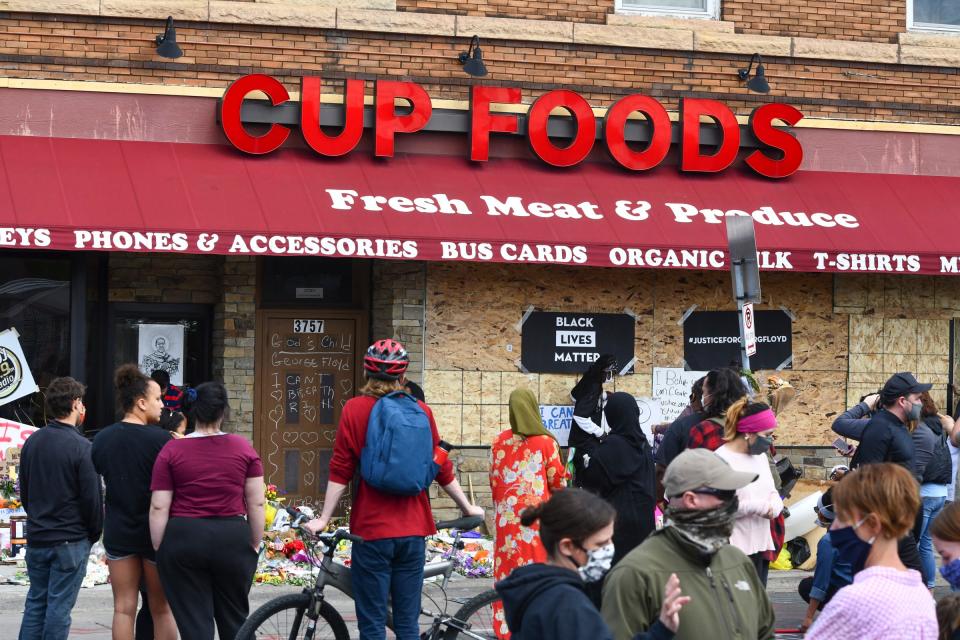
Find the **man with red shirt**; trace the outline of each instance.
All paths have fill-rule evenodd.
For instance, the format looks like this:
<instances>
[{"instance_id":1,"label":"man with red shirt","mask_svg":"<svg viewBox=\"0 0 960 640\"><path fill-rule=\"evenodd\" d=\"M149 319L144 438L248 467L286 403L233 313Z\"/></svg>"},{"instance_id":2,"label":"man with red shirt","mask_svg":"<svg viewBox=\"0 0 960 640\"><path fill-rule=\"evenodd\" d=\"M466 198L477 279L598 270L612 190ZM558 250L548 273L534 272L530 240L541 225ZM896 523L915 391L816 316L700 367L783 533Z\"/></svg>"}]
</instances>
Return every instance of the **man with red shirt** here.
<instances>
[{"instance_id":1,"label":"man with red shirt","mask_svg":"<svg viewBox=\"0 0 960 640\"><path fill-rule=\"evenodd\" d=\"M417 640L419 636L420 597L425 559L425 537L436 533L427 490L413 496L391 494L374 488L361 478L351 512L350 531L366 541L353 546L351 567L360 640L383 640L385 636L388 598L392 601L394 631L398 640ZM328 485L321 515L307 524L308 531L319 532L326 528L344 492L354 478L366 440L369 418L376 402L386 394L403 389L409 357L400 342L388 339L378 341L369 347L364 358L364 368L367 381L357 397L350 399L343 408L335 441ZM435 479L465 515L483 515L483 509L470 504L455 476L451 462L446 460ZM418 402L430 421L434 447L439 444L440 439L432 412L424 402Z\"/></svg>"}]
</instances>

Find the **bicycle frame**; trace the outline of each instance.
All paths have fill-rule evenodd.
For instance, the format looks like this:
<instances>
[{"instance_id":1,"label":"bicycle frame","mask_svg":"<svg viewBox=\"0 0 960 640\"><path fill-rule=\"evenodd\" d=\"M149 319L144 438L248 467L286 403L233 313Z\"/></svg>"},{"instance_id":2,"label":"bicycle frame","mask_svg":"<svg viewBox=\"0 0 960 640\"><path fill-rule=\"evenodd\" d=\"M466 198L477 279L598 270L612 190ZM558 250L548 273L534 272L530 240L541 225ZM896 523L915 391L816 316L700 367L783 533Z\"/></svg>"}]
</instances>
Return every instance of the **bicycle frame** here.
<instances>
[{"instance_id":1,"label":"bicycle frame","mask_svg":"<svg viewBox=\"0 0 960 640\"><path fill-rule=\"evenodd\" d=\"M312 619L319 615L319 604L323 599L323 594L326 587L334 588L353 600L354 594L351 571L349 567L336 563L331 556L323 555L320 565L316 582L312 590L308 589L316 602L311 601ZM427 564L424 568L424 580L436 577L443 576L441 590L445 591L455 565L451 559L439 562ZM447 612L435 613L421 609L421 614L437 619L445 616ZM387 617L387 627L393 630L392 617L392 611L388 604Z\"/></svg>"}]
</instances>

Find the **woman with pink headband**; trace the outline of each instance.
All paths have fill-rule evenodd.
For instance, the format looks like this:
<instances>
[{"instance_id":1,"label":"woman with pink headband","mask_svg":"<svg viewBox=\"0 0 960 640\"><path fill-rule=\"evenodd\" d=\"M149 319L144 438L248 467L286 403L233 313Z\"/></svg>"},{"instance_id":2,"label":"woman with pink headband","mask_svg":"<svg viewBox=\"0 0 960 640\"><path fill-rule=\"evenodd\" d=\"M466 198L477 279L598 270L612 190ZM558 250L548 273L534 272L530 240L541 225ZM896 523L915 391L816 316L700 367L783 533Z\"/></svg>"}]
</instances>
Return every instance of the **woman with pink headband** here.
<instances>
[{"instance_id":1,"label":"woman with pink headband","mask_svg":"<svg viewBox=\"0 0 960 640\"><path fill-rule=\"evenodd\" d=\"M777 426L776 417L768 405L763 403L751 403L745 397L731 406L726 412L724 439L726 443L715 451L736 470L755 473L759 476L756 481L737 491L739 504L736 522L730 543L750 557L762 582L766 584L770 562L764 558L764 552L775 550L769 522L778 516L785 506L775 487L768 454L773 442L773 433Z\"/></svg>"}]
</instances>

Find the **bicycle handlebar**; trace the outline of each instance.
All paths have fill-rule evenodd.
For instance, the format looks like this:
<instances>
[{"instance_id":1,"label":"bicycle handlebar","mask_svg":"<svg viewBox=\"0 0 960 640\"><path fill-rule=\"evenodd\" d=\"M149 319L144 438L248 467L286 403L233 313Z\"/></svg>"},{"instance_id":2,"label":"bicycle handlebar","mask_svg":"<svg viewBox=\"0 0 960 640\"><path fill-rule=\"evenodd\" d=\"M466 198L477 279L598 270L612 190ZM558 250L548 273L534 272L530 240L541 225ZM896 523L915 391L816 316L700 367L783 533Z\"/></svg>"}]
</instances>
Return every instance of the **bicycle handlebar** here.
<instances>
[{"instance_id":1,"label":"bicycle handlebar","mask_svg":"<svg viewBox=\"0 0 960 640\"><path fill-rule=\"evenodd\" d=\"M344 539L354 543L360 544L364 543L364 539L359 536L354 535L343 529L338 529L331 533L321 533L314 536L326 545L332 547ZM291 523L291 527L303 530L302 524L309 519L305 514L290 506L287 506L283 509L294 519Z\"/></svg>"},{"instance_id":2,"label":"bicycle handlebar","mask_svg":"<svg viewBox=\"0 0 960 640\"><path fill-rule=\"evenodd\" d=\"M437 530L448 529L472 530L479 527L484 521L483 516L469 516L447 521L439 521L435 522Z\"/></svg>"}]
</instances>

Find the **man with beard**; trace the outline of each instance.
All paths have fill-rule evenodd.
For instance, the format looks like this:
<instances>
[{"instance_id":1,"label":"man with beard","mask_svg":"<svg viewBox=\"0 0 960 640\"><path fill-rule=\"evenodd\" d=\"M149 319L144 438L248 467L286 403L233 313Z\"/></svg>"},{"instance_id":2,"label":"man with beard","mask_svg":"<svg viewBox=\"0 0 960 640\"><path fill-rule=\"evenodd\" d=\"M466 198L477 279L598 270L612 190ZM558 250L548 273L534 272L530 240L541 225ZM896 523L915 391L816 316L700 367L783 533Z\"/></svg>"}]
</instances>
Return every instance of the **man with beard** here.
<instances>
[{"instance_id":1,"label":"man with beard","mask_svg":"<svg viewBox=\"0 0 960 640\"><path fill-rule=\"evenodd\" d=\"M715 453L704 449L691 449L679 454L667 468L664 478L665 494L670 502L666 510L667 526L651 536L613 568L604 584L602 615L617 640L629 640L639 633L648 630L658 619L664 596L663 586L673 573L678 576L683 595L692 597L680 612L676 640L699 640L705 638L754 639L766 640L774 637L774 611L765 590L749 558L729 543L738 506L735 491L756 480L756 474L735 471Z\"/></svg>"}]
</instances>

